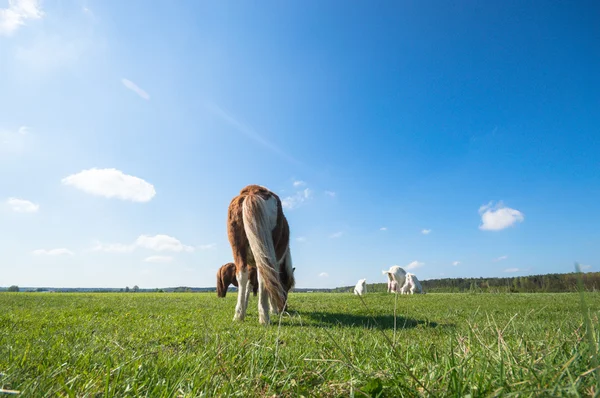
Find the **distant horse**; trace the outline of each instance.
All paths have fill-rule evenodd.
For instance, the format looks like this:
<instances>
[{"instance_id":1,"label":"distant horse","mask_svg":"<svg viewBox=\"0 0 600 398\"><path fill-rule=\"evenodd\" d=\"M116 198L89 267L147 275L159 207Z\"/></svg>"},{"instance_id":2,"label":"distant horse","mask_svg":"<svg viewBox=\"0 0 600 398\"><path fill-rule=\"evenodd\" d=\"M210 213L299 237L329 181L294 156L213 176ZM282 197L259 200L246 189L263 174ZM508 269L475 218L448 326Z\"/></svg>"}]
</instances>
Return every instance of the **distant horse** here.
<instances>
[{"instance_id":1,"label":"distant horse","mask_svg":"<svg viewBox=\"0 0 600 398\"><path fill-rule=\"evenodd\" d=\"M235 264L230 262L225 264L221 267L219 269L217 273L217 296L222 298L226 296L227 291L230 284L232 284L236 287L238 287L237 279L235 273ZM258 291L258 285L256 267L249 267L249 281L253 288L253 295L256 296Z\"/></svg>"},{"instance_id":2,"label":"distant horse","mask_svg":"<svg viewBox=\"0 0 600 398\"><path fill-rule=\"evenodd\" d=\"M395 293L398 287L405 284L406 273L404 269L397 265L390 267L389 271L381 271L388 276L388 292L392 292L392 288ZM393 281L395 283L395 287L394 285Z\"/></svg>"},{"instance_id":3,"label":"distant horse","mask_svg":"<svg viewBox=\"0 0 600 398\"><path fill-rule=\"evenodd\" d=\"M258 302L259 323L264 324L270 323L269 310L275 314L286 310L286 306L288 294L295 284L294 273L289 245L290 232L288 222L284 215L281 200L276 194L264 187L257 185L248 185L240 191L239 195L233 198L229 204L227 226L229 240L232 250L235 266L236 277L239 284L237 303L233 320L241 320L245 318L248 301L247 289L249 268L257 268L258 290Z\"/></svg>"},{"instance_id":4,"label":"distant horse","mask_svg":"<svg viewBox=\"0 0 600 398\"><path fill-rule=\"evenodd\" d=\"M354 290L354 294L362 296L362 295L366 294L366 279L360 279L355 286Z\"/></svg>"},{"instance_id":5,"label":"distant horse","mask_svg":"<svg viewBox=\"0 0 600 398\"><path fill-rule=\"evenodd\" d=\"M408 286L409 284L409 289L410 294L420 293L424 293L423 290L422 286L416 275L412 274L413 273L408 273L406 276Z\"/></svg>"}]
</instances>

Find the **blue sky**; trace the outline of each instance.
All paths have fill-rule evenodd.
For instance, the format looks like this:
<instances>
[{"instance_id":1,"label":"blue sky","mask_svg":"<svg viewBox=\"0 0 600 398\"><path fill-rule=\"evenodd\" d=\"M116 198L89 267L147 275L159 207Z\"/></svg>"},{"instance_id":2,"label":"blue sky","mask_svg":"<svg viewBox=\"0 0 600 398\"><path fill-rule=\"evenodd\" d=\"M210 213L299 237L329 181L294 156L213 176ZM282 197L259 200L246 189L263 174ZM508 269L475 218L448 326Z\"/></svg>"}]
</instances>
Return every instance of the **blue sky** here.
<instances>
[{"instance_id":1,"label":"blue sky","mask_svg":"<svg viewBox=\"0 0 600 398\"><path fill-rule=\"evenodd\" d=\"M368 283L386 282L380 270L401 264L422 279L445 277L500 276L572 271L575 260L594 272L600 268L600 134L600 31L598 2L391 2L375 4L319 1L250 3L184 1L157 7L146 2L0 0L0 252L0 286L124 287L214 286L217 267L232 260L225 224L228 202L247 184L265 185L283 197L292 232L292 251L298 287L335 287L366 278Z\"/></svg>"}]
</instances>

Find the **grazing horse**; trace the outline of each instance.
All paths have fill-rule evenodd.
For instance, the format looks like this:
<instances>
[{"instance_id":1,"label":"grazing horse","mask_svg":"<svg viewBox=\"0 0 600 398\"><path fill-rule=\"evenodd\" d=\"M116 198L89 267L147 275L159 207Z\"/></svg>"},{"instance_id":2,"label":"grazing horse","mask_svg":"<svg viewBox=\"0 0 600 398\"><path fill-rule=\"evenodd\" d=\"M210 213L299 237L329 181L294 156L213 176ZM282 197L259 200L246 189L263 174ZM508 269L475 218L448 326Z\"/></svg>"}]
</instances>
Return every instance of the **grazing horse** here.
<instances>
[{"instance_id":1,"label":"grazing horse","mask_svg":"<svg viewBox=\"0 0 600 398\"><path fill-rule=\"evenodd\" d=\"M258 287L258 305L259 321L262 325L270 323L269 314L269 306L273 315L286 310L287 299L289 291L294 287L295 282L289 243L290 232L288 222L284 215L281 200L276 194L264 187L257 185L248 185L240 191L239 195L233 198L229 204L227 226L229 240L232 250L239 289L236 308L233 320L241 320L245 318L248 301L247 289L249 268L255 267L257 271Z\"/></svg>"},{"instance_id":2,"label":"grazing horse","mask_svg":"<svg viewBox=\"0 0 600 398\"><path fill-rule=\"evenodd\" d=\"M366 279L360 279L355 286L354 290L354 294L357 295L361 296L365 294L366 294Z\"/></svg>"},{"instance_id":3,"label":"grazing horse","mask_svg":"<svg viewBox=\"0 0 600 398\"><path fill-rule=\"evenodd\" d=\"M226 296L227 291L230 284L232 284L236 287L238 287L238 283L235 274L235 263L227 263L220 267L217 273L217 296L221 298ZM256 296L258 291L257 273L255 267L250 267L249 272L249 277L250 283L253 288L253 295Z\"/></svg>"},{"instance_id":4,"label":"grazing horse","mask_svg":"<svg viewBox=\"0 0 600 398\"><path fill-rule=\"evenodd\" d=\"M407 283L409 286L409 290L410 294L420 293L424 293L423 290L422 286L416 275L409 273L406 275Z\"/></svg>"},{"instance_id":5,"label":"grazing horse","mask_svg":"<svg viewBox=\"0 0 600 398\"><path fill-rule=\"evenodd\" d=\"M393 287L394 288L393 292L397 292L398 286L403 286L405 282L406 274L405 270L399 266L396 265L391 267L388 271L382 271L383 274L387 274L388 278L388 292L391 292ZM395 289L393 281L396 284Z\"/></svg>"},{"instance_id":6,"label":"grazing horse","mask_svg":"<svg viewBox=\"0 0 600 398\"><path fill-rule=\"evenodd\" d=\"M388 280L387 289L388 293L391 292L396 293L398 290L398 285L396 281L394 281L394 280L390 274L389 273L387 274Z\"/></svg>"},{"instance_id":7,"label":"grazing horse","mask_svg":"<svg viewBox=\"0 0 600 398\"><path fill-rule=\"evenodd\" d=\"M404 285L402 286L400 290L400 294L408 294L411 284L410 280L407 273L407 275Z\"/></svg>"}]
</instances>

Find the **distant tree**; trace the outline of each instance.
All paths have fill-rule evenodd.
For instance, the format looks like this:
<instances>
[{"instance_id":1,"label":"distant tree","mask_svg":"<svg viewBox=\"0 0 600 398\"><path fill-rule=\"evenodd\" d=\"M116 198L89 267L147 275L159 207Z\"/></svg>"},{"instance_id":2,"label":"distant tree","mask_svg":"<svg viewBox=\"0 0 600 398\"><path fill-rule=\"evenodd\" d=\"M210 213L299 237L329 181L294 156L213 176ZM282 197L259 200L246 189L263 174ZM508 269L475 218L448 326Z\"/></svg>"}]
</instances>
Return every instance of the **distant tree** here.
<instances>
[{"instance_id":1,"label":"distant tree","mask_svg":"<svg viewBox=\"0 0 600 398\"><path fill-rule=\"evenodd\" d=\"M8 292L19 292L19 287L17 285L13 285L8 288Z\"/></svg>"},{"instance_id":2,"label":"distant tree","mask_svg":"<svg viewBox=\"0 0 600 398\"><path fill-rule=\"evenodd\" d=\"M133 289L131 290L134 292L139 292L139 288L138 285L134 285Z\"/></svg>"},{"instance_id":3,"label":"distant tree","mask_svg":"<svg viewBox=\"0 0 600 398\"><path fill-rule=\"evenodd\" d=\"M130 290L128 286L126 286L125 291L125 292L129 292Z\"/></svg>"}]
</instances>

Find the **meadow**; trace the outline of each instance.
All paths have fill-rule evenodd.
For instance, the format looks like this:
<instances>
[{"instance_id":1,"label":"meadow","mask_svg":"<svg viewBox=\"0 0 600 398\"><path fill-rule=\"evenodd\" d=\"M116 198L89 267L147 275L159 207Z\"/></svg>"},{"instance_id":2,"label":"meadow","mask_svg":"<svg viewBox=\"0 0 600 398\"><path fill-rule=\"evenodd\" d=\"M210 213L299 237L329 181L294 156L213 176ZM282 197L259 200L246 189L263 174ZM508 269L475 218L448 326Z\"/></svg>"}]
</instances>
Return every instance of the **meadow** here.
<instances>
[{"instance_id":1,"label":"meadow","mask_svg":"<svg viewBox=\"0 0 600 398\"><path fill-rule=\"evenodd\" d=\"M369 293L363 298L349 294L315 293L290 293L288 314L274 319L274 323L267 327L259 326L257 316L257 298L251 296L247 318L243 323L232 323L236 294L231 292L222 300L213 293L0 293L0 389L20 391L19 396L101 397L298 396L374 396L397 397L430 396L592 396L597 394L597 351L600 293L585 293L585 311L578 293L533 294L435 294L404 296L382 293ZM397 298L397 317L393 313Z\"/></svg>"}]
</instances>

